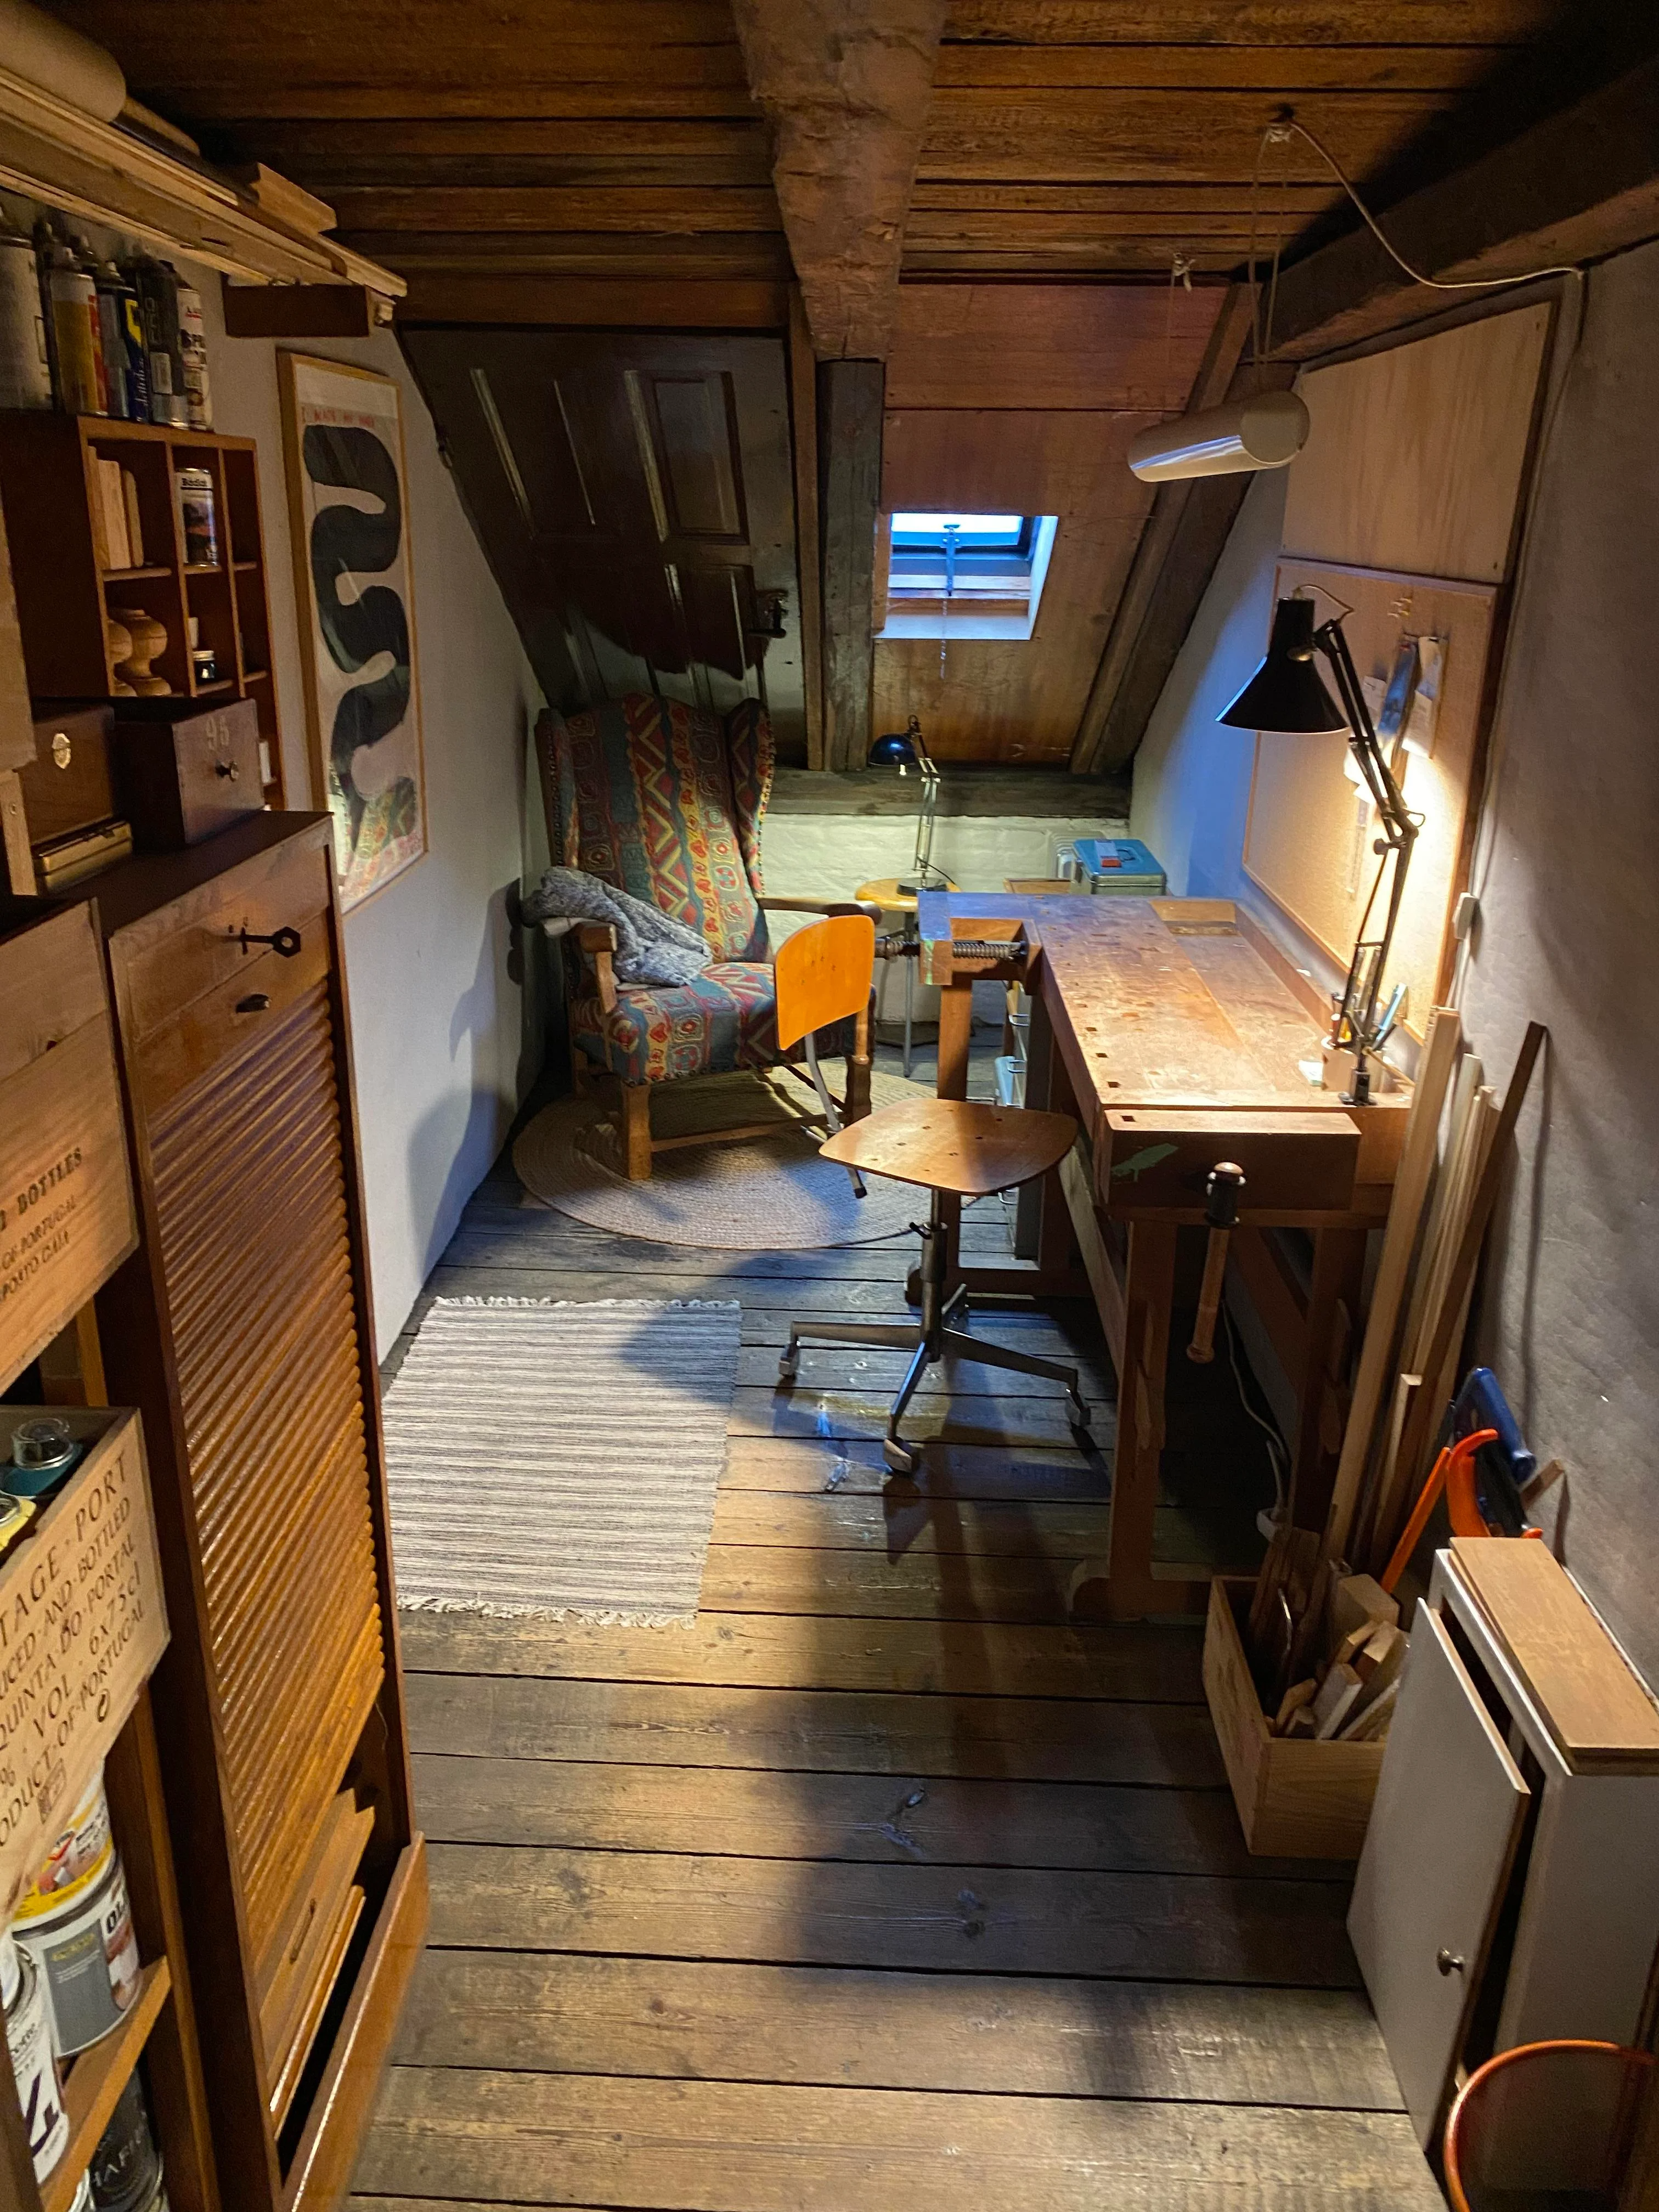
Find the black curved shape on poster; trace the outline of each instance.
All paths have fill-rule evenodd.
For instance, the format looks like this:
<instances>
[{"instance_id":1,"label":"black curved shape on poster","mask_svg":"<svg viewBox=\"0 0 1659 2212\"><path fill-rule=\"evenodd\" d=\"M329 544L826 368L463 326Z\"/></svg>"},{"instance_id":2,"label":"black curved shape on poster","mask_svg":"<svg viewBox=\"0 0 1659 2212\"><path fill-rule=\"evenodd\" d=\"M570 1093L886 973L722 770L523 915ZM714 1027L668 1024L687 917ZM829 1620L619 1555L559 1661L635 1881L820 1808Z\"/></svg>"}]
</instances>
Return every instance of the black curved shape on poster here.
<instances>
[{"instance_id":1,"label":"black curved shape on poster","mask_svg":"<svg viewBox=\"0 0 1659 2212\"><path fill-rule=\"evenodd\" d=\"M342 671L354 673L382 652L391 653L394 665L384 676L348 691L338 702L331 737L331 757L335 779L349 802L351 836L356 840L365 804L350 778L349 763L356 750L384 738L403 720L408 710L410 679L408 622L398 593L384 585L372 586L355 600L342 599L337 586L344 574L382 572L396 558L402 535L401 497L394 459L379 436L364 428L312 425L303 430L302 464L313 483L368 494L381 501L381 513L366 513L345 503L327 507L313 520L308 548L320 629L331 657Z\"/></svg>"}]
</instances>

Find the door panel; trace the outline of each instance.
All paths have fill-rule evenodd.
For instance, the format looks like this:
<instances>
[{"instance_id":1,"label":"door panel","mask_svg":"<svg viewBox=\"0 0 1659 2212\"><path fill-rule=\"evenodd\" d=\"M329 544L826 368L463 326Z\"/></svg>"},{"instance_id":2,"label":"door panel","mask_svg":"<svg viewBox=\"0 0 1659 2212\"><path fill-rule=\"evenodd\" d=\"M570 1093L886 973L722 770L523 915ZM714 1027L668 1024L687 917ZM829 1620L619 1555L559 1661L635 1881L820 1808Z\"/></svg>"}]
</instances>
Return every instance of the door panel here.
<instances>
[{"instance_id":1,"label":"door panel","mask_svg":"<svg viewBox=\"0 0 1659 2212\"><path fill-rule=\"evenodd\" d=\"M1530 1793L1438 1619L1425 1602L1415 1613L1406 1669L1347 1921L1350 1936L1419 2141L1426 2147L1437 2133Z\"/></svg>"},{"instance_id":2,"label":"door panel","mask_svg":"<svg viewBox=\"0 0 1659 2212\"><path fill-rule=\"evenodd\" d=\"M768 705L785 761L805 758L791 451L784 346L775 338L416 329L403 333L467 506L548 697L565 708L651 688L723 712L749 696ZM766 635L772 603L782 604L785 637Z\"/></svg>"}]
</instances>

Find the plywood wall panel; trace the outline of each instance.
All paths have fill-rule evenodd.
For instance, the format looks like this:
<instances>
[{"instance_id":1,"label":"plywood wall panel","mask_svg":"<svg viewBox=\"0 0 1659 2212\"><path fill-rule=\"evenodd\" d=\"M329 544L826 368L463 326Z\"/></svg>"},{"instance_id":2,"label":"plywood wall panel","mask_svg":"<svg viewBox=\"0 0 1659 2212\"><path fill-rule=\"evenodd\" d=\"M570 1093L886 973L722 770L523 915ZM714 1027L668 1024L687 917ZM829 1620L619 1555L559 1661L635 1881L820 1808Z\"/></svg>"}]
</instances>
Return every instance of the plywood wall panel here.
<instances>
[{"instance_id":1,"label":"plywood wall panel","mask_svg":"<svg viewBox=\"0 0 1659 2212\"><path fill-rule=\"evenodd\" d=\"M1509 574L1516 514L1531 438L1539 378L1553 308L1547 303L1487 318L1423 340L1305 374L1297 386L1313 418L1308 444L1290 471L1283 547L1288 555L1496 584Z\"/></svg>"}]
</instances>

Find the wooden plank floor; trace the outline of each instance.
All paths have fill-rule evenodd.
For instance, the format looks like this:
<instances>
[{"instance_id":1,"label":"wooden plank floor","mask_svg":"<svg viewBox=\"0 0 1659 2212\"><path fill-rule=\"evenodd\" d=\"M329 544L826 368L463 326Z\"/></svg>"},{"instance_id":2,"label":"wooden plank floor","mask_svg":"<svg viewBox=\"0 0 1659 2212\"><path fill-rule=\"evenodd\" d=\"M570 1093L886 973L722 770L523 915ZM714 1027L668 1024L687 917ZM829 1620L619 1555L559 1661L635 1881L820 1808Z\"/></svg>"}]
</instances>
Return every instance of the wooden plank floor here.
<instances>
[{"instance_id":1,"label":"wooden plank floor","mask_svg":"<svg viewBox=\"0 0 1659 2212\"><path fill-rule=\"evenodd\" d=\"M1073 1305L976 1311L971 1325L989 1339L1078 1360L1092 1412L1093 1449L1077 1449L1054 1390L966 1367L915 1401L927 1462L919 1482L889 1483L878 1449L895 1363L862 1351L810 1352L793 1395L774 1389L775 1354L792 1313L902 1318L909 1240L820 1253L721 1254L627 1243L526 1204L501 1169L471 1204L428 1295L730 1295L743 1302L744 1352L699 1622L684 1632L404 1615L418 1814L432 1845L433 1930L356 2181L357 2212L552 2205L620 2212L1427 2212L1441 2202L1417 2148L1346 1940L1346 1869L1251 1858L1243 1849L1200 1692L1198 1634L1180 1626L1075 1630L1066 1621L1071 1570L1104 1545L1112 1427L1111 1378L1091 1313ZM1006 1251L994 1200L969 1214L971 1240Z\"/></svg>"}]
</instances>

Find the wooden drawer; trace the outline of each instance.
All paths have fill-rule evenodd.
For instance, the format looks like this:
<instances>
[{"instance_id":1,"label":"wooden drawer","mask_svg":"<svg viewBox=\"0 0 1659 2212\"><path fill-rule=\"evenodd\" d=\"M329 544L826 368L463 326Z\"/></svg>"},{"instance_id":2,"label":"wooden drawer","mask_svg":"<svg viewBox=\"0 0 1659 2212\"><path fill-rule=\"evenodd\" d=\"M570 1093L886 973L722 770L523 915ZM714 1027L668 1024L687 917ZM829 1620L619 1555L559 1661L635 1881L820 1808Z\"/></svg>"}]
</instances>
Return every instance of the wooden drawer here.
<instances>
[{"instance_id":1,"label":"wooden drawer","mask_svg":"<svg viewBox=\"0 0 1659 2212\"><path fill-rule=\"evenodd\" d=\"M125 704L115 723L114 746L121 802L140 850L178 850L210 837L263 804L258 708L251 699L204 709L198 702L155 702L167 714L131 714Z\"/></svg>"},{"instance_id":2,"label":"wooden drawer","mask_svg":"<svg viewBox=\"0 0 1659 2212\"><path fill-rule=\"evenodd\" d=\"M284 927L298 927L303 939L326 942L330 902L329 860L326 850L315 844L293 844L266 853L208 882L112 942L123 1036L129 1045L146 1040L214 988L252 975L254 964L271 955L271 946L251 940L269 938Z\"/></svg>"},{"instance_id":3,"label":"wooden drawer","mask_svg":"<svg viewBox=\"0 0 1659 2212\"><path fill-rule=\"evenodd\" d=\"M38 702L34 723L35 757L18 772L31 846L105 820L118 812L111 763L111 707L101 703Z\"/></svg>"}]
</instances>

